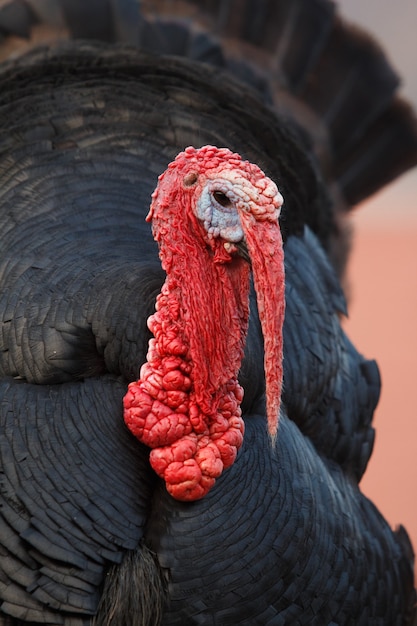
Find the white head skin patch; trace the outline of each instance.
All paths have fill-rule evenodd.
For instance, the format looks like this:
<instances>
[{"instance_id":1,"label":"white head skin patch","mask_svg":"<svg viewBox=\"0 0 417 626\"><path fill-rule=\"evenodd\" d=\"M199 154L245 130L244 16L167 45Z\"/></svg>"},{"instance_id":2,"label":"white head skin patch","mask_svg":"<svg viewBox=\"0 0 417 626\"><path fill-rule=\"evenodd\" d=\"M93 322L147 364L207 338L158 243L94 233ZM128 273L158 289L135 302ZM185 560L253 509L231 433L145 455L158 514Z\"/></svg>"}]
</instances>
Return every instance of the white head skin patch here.
<instances>
[{"instance_id":1,"label":"white head skin patch","mask_svg":"<svg viewBox=\"0 0 417 626\"><path fill-rule=\"evenodd\" d=\"M266 220L277 219L283 200L274 183L267 178L269 184L263 189L259 189L243 176L235 170L228 171L222 171L221 175L208 180L201 194L196 203L196 215L202 222L207 233L210 238L220 237L229 242L238 243L243 239L244 235L239 216L241 210L252 214L256 220L262 221ZM268 202L268 209L261 200L261 195L275 202ZM269 214L272 206L277 213L273 216Z\"/></svg>"}]
</instances>

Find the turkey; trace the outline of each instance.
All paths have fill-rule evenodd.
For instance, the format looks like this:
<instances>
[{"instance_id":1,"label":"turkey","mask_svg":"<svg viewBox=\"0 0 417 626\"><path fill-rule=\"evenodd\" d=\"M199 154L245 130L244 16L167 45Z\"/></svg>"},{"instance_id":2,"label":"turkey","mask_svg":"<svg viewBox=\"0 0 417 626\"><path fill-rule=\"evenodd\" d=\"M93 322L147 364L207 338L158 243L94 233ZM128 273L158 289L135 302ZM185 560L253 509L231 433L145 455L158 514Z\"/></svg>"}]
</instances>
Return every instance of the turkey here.
<instances>
[{"instance_id":1,"label":"turkey","mask_svg":"<svg viewBox=\"0 0 417 626\"><path fill-rule=\"evenodd\" d=\"M405 528L393 530L357 486L371 456L374 438L372 419L381 388L377 364L358 353L340 326L347 307L342 289L349 246L349 212L354 205L417 163L417 124L411 108L396 95L398 80L379 47L364 33L343 23L330 0L196 1L77 0L7 0L0 5L0 238L0 412L2 433L0 441L0 626L122 626L216 624L269 625L411 625L416 620L412 549Z\"/></svg>"}]
</instances>

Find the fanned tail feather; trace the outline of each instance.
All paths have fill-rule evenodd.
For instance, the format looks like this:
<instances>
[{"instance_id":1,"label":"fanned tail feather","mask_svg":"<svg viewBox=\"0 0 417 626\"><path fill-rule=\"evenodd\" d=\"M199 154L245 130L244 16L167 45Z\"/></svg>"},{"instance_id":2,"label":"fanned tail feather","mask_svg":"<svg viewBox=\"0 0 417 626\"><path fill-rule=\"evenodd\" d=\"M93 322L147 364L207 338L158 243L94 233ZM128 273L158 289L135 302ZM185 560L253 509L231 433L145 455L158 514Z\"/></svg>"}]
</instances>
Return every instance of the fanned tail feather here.
<instances>
[{"instance_id":1,"label":"fanned tail feather","mask_svg":"<svg viewBox=\"0 0 417 626\"><path fill-rule=\"evenodd\" d=\"M140 3L135 0L61 0L7 0L0 6L0 59L5 58L12 50L26 48L34 43L67 37L128 43L148 52L181 56L226 70L256 90L265 102L271 104L280 115L292 117L306 130L311 139L336 206L346 209L360 202L403 173L417 163L417 121L410 107L397 94L399 80L381 48L368 34L342 20L331 0L230 0L146 0Z\"/></svg>"},{"instance_id":2,"label":"fanned tail feather","mask_svg":"<svg viewBox=\"0 0 417 626\"><path fill-rule=\"evenodd\" d=\"M293 117L307 130L329 185L333 187L335 204L348 208L360 202L409 169L417 164L417 121L411 107L397 95L400 81L381 48L366 32L343 21L337 13L334 3L327 0L285 0L275 1L231 0L221 3L216 0L177 2L162 0L144 2L144 18L141 29L142 34L150 26L159 32L159 40L172 41L172 28L182 20L183 42L168 50L166 42L164 52L189 56L230 70L233 74L253 87L283 115ZM155 51L155 38L148 45L144 36L142 42L144 47ZM184 20L184 13L193 21L194 35ZM195 30L196 23L207 32Z\"/></svg>"},{"instance_id":3,"label":"fanned tail feather","mask_svg":"<svg viewBox=\"0 0 417 626\"><path fill-rule=\"evenodd\" d=\"M21 53L38 44L47 44L71 38L97 40L108 42L119 42L136 45L138 40L139 24L139 6L136 0L77 0L4 0L0 5L0 62L14 53Z\"/></svg>"}]
</instances>

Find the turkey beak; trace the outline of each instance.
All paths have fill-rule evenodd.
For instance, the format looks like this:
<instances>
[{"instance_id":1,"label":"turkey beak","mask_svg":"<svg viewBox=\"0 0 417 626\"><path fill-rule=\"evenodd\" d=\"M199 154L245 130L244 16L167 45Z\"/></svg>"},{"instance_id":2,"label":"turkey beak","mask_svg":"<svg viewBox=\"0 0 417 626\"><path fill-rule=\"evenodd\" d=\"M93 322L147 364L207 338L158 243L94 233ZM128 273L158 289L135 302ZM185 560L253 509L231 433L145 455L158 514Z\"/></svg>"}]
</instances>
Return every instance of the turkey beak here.
<instances>
[{"instance_id":1,"label":"turkey beak","mask_svg":"<svg viewBox=\"0 0 417 626\"><path fill-rule=\"evenodd\" d=\"M277 221L255 221L251 215L246 213L240 217L245 238L245 247L249 254L252 270L259 314L264 341L264 364L266 388L266 406L269 433L274 444L277 433L283 375L283 324L285 308L285 288L284 259L281 232Z\"/></svg>"},{"instance_id":2,"label":"turkey beak","mask_svg":"<svg viewBox=\"0 0 417 626\"><path fill-rule=\"evenodd\" d=\"M236 249L238 255L251 265L251 259L248 250L246 242L243 238L241 241L235 244Z\"/></svg>"}]
</instances>

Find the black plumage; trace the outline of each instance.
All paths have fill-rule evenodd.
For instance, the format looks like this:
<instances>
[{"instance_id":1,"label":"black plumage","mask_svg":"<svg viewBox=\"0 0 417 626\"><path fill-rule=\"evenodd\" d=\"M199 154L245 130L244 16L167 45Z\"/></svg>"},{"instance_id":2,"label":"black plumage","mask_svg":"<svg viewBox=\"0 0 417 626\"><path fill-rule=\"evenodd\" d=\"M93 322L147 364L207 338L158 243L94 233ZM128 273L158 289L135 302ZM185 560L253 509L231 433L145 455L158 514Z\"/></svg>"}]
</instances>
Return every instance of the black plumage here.
<instances>
[{"instance_id":1,"label":"black plumage","mask_svg":"<svg viewBox=\"0 0 417 626\"><path fill-rule=\"evenodd\" d=\"M417 162L417 130L413 114L395 94L397 79L379 48L368 37L345 26L328 0L266 1L145 2L106 0L90 3L10 0L0 11L5 58L10 35L33 38L40 28L75 38L65 43L37 48L0 65L0 423L0 626L39 624L78 626L96 625L135 626L142 624L239 624L396 625L411 623L414 603L412 550L404 528L394 532L358 487L373 447L372 417L380 390L378 367L355 350L339 324L346 307L341 285L347 246L346 216L350 206ZM146 323L164 278L146 215L157 177L178 152L188 145L226 145L259 165L276 181L286 200L281 222L285 241L286 293L283 409L276 449L272 450L265 423L262 337L254 299L240 380L244 388L245 442L236 462L203 500L191 503L174 502L148 464L148 450L129 435L122 421L122 399L129 381L137 379L150 335Z\"/></svg>"}]
</instances>

